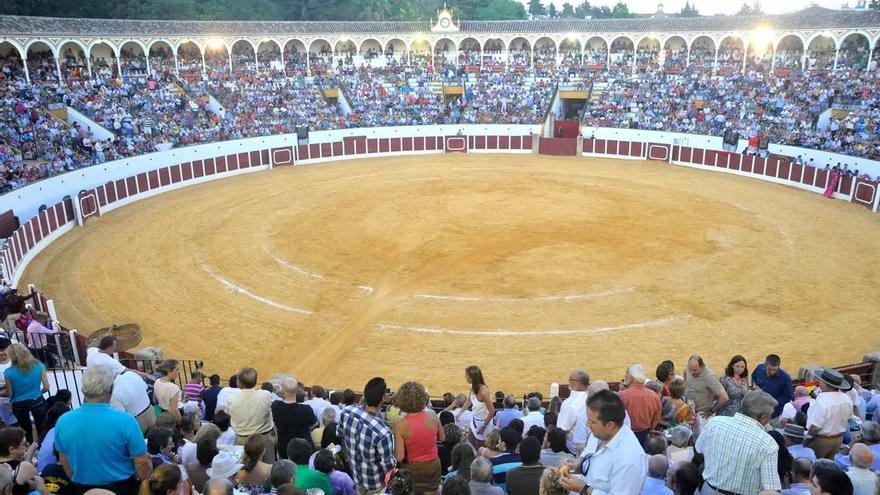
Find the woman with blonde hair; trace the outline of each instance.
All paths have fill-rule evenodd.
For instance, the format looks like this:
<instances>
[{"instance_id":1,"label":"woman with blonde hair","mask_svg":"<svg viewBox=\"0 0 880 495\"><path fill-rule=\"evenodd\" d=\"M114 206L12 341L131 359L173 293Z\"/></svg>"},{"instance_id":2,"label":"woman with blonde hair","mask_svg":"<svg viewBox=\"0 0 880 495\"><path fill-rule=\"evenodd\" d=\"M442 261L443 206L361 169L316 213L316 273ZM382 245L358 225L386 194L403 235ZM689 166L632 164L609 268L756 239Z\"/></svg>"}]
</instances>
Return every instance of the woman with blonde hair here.
<instances>
[{"instance_id":1,"label":"woman with blonde hair","mask_svg":"<svg viewBox=\"0 0 880 495\"><path fill-rule=\"evenodd\" d=\"M49 392L49 383L45 365L36 360L25 345L15 343L9 346L7 352L12 365L4 371L6 387L6 394L10 399L14 415L18 421L18 425L24 429L28 443L34 443L33 428L35 427L41 436L48 409L48 405L43 395Z\"/></svg>"},{"instance_id":2,"label":"woman with blonde hair","mask_svg":"<svg viewBox=\"0 0 880 495\"><path fill-rule=\"evenodd\" d=\"M154 396L156 401L162 412L169 412L178 422L181 418L179 407L180 395L181 389L176 383L179 373L178 361L172 359L164 361L155 368L162 376L154 383Z\"/></svg>"},{"instance_id":3,"label":"woman with blonde hair","mask_svg":"<svg viewBox=\"0 0 880 495\"><path fill-rule=\"evenodd\" d=\"M268 481L271 468L271 465L262 461L262 459L267 447L267 442L264 435L252 435L247 438L244 447L244 452L241 458L243 465L236 475L234 481L236 488L242 492L255 495L264 493L268 493L271 487Z\"/></svg>"},{"instance_id":4,"label":"woman with blonde hair","mask_svg":"<svg viewBox=\"0 0 880 495\"><path fill-rule=\"evenodd\" d=\"M438 415L428 407L429 399L427 392L422 385L416 382L406 382L399 389L396 396L398 406L406 415L394 425L395 443L395 456L398 462L412 474L413 489L417 493L435 493L440 486L441 466L438 454L437 442L446 439Z\"/></svg>"},{"instance_id":5,"label":"woman with blonde hair","mask_svg":"<svg viewBox=\"0 0 880 495\"><path fill-rule=\"evenodd\" d=\"M569 491L563 488L560 482L560 474L558 470L550 468L544 470L540 480L539 491L539 495L566 495Z\"/></svg>"}]
</instances>

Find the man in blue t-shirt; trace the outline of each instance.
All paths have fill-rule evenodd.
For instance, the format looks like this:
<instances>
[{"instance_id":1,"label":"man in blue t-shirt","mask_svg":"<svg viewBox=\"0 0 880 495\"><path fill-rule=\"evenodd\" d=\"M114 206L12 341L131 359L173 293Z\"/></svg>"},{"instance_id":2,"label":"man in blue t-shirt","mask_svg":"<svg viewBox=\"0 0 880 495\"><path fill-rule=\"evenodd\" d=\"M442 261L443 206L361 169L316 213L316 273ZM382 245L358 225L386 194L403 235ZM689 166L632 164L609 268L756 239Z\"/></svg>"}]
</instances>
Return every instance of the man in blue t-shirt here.
<instances>
[{"instance_id":1,"label":"man in blue t-shirt","mask_svg":"<svg viewBox=\"0 0 880 495\"><path fill-rule=\"evenodd\" d=\"M752 377L752 384L759 388L773 397L778 402L772 414L772 418L777 418L781 413L785 405L792 400L793 392L793 384L790 375L784 370L780 368L781 358L775 354L770 354L766 358L764 363L757 366L753 372Z\"/></svg>"},{"instance_id":2,"label":"man in blue t-shirt","mask_svg":"<svg viewBox=\"0 0 880 495\"><path fill-rule=\"evenodd\" d=\"M55 448L59 454L59 462L76 486L77 494L93 488L107 489L119 495L136 494L138 490L138 479L148 479L152 473L152 466L139 425L133 416L113 409L109 403L112 394L115 372L109 368L97 366L88 368L83 376L82 392L86 402L79 408L62 416L56 424Z\"/></svg>"}]
</instances>

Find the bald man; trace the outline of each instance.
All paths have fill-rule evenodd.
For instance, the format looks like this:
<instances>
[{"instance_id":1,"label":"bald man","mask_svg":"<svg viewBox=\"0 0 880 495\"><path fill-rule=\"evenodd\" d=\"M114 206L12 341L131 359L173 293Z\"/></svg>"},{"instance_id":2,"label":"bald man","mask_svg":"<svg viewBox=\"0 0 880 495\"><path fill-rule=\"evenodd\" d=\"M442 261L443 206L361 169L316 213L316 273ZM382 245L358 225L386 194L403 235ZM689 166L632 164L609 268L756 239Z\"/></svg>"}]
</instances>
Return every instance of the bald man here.
<instances>
[{"instance_id":1,"label":"bald man","mask_svg":"<svg viewBox=\"0 0 880 495\"><path fill-rule=\"evenodd\" d=\"M669 464L665 455L661 454L657 454L649 457L648 462L648 475L642 488L640 495L673 495L673 493L666 485L666 478L669 468Z\"/></svg>"},{"instance_id":2,"label":"bald man","mask_svg":"<svg viewBox=\"0 0 880 495\"><path fill-rule=\"evenodd\" d=\"M851 447L849 456L851 462L851 466L846 473L853 485L853 495L877 495L877 476L872 472L869 469L874 459L874 455L868 446L858 442Z\"/></svg>"}]
</instances>

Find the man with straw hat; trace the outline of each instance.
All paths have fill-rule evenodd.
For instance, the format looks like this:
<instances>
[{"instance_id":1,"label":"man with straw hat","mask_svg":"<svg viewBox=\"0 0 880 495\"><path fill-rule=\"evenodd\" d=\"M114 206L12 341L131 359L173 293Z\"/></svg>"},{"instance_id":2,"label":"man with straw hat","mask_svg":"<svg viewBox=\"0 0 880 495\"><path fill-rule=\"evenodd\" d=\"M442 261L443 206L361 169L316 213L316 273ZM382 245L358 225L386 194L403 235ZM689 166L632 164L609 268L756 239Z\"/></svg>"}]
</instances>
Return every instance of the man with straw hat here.
<instances>
[{"instance_id":1,"label":"man with straw hat","mask_svg":"<svg viewBox=\"0 0 880 495\"><path fill-rule=\"evenodd\" d=\"M844 393L852 387L840 372L832 369L827 368L815 373L821 392L811 404L807 412L807 424L808 434L814 438L807 444L815 453L817 458L833 459L842 445L843 435L848 428L853 411L853 405L851 399Z\"/></svg>"},{"instance_id":2,"label":"man with straw hat","mask_svg":"<svg viewBox=\"0 0 880 495\"><path fill-rule=\"evenodd\" d=\"M805 428L799 425L792 423L788 423L781 429L777 429L783 436L788 450L794 459L801 458L808 458L811 462L816 460L815 452L811 448L803 446L804 442L813 438L806 432Z\"/></svg>"}]
</instances>

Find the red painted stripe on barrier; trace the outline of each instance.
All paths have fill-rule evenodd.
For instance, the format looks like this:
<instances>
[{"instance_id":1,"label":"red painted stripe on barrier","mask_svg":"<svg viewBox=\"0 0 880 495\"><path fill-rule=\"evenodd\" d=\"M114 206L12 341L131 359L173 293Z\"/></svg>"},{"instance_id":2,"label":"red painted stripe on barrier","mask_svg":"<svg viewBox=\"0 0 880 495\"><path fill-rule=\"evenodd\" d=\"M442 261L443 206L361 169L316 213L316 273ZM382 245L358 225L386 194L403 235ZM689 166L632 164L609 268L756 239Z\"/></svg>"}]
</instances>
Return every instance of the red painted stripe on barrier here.
<instances>
[{"instance_id":1,"label":"red painted stripe on barrier","mask_svg":"<svg viewBox=\"0 0 880 495\"><path fill-rule=\"evenodd\" d=\"M105 190L104 185L99 185L96 189L98 196L99 203L101 207L105 206L107 203Z\"/></svg>"},{"instance_id":2,"label":"red painted stripe on barrier","mask_svg":"<svg viewBox=\"0 0 880 495\"><path fill-rule=\"evenodd\" d=\"M215 166L217 173L223 173L227 171L226 156L218 156L214 158Z\"/></svg>"},{"instance_id":3,"label":"red painted stripe on barrier","mask_svg":"<svg viewBox=\"0 0 880 495\"><path fill-rule=\"evenodd\" d=\"M487 136L486 139L486 149L495 150L499 149L499 143L498 145L499 137L497 136Z\"/></svg>"},{"instance_id":4,"label":"red painted stripe on barrier","mask_svg":"<svg viewBox=\"0 0 880 495\"><path fill-rule=\"evenodd\" d=\"M24 234L25 248L24 252L26 253L30 251L34 244L34 239L32 227L32 224L29 220L24 226Z\"/></svg>"},{"instance_id":5,"label":"red painted stripe on barrier","mask_svg":"<svg viewBox=\"0 0 880 495\"><path fill-rule=\"evenodd\" d=\"M148 176L149 186L150 190L159 188L159 179L157 170L153 170L148 172ZM201 162L198 163L201 165Z\"/></svg>"},{"instance_id":6,"label":"red painted stripe on barrier","mask_svg":"<svg viewBox=\"0 0 880 495\"><path fill-rule=\"evenodd\" d=\"M181 181L181 173L180 166L177 164L170 166L170 173L172 185L178 183Z\"/></svg>"},{"instance_id":7,"label":"red painted stripe on barrier","mask_svg":"<svg viewBox=\"0 0 880 495\"><path fill-rule=\"evenodd\" d=\"M607 140L606 145L605 154L614 155L618 154L618 150L620 142L616 140Z\"/></svg>"},{"instance_id":8,"label":"red painted stripe on barrier","mask_svg":"<svg viewBox=\"0 0 880 495\"><path fill-rule=\"evenodd\" d=\"M533 148L533 138L532 134L527 136L523 136L522 138L522 142L521 149L528 150L532 150Z\"/></svg>"},{"instance_id":9,"label":"red painted stripe on barrier","mask_svg":"<svg viewBox=\"0 0 880 495\"><path fill-rule=\"evenodd\" d=\"M630 157L639 157L643 155L644 151L644 143L640 142L632 142L630 149Z\"/></svg>"},{"instance_id":10,"label":"red painted stripe on barrier","mask_svg":"<svg viewBox=\"0 0 880 495\"><path fill-rule=\"evenodd\" d=\"M58 228L57 213L57 205L56 205L46 210L50 213L47 216L48 223L50 232L54 232Z\"/></svg>"},{"instance_id":11,"label":"red painted stripe on barrier","mask_svg":"<svg viewBox=\"0 0 880 495\"><path fill-rule=\"evenodd\" d=\"M390 151L390 142L388 138L383 138L379 139L379 152L382 153L386 153Z\"/></svg>"},{"instance_id":12,"label":"red painted stripe on barrier","mask_svg":"<svg viewBox=\"0 0 880 495\"><path fill-rule=\"evenodd\" d=\"M401 150L404 151L412 151L413 146L412 145L412 138L410 137L404 137L402 138L401 139Z\"/></svg>"},{"instance_id":13,"label":"red painted stripe on barrier","mask_svg":"<svg viewBox=\"0 0 880 495\"><path fill-rule=\"evenodd\" d=\"M852 193L852 189L854 185L853 177L849 175L843 175L838 183L838 187L837 192L848 195Z\"/></svg>"},{"instance_id":14,"label":"red painted stripe on barrier","mask_svg":"<svg viewBox=\"0 0 880 495\"><path fill-rule=\"evenodd\" d=\"M418 136L414 138L413 143L413 149L416 151L424 151L425 149L425 137L421 136Z\"/></svg>"},{"instance_id":15,"label":"red painted stripe on barrier","mask_svg":"<svg viewBox=\"0 0 880 495\"><path fill-rule=\"evenodd\" d=\"M753 173L760 175L764 175L764 171L766 167L766 159L759 157L755 157L753 165Z\"/></svg>"},{"instance_id":16,"label":"red painted stripe on barrier","mask_svg":"<svg viewBox=\"0 0 880 495\"><path fill-rule=\"evenodd\" d=\"M332 147L331 143L320 143L319 148L318 154L321 158L332 157Z\"/></svg>"},{"instance_id":17,"label":"red painted stripe on barrier","mask_svg":"<svg viewBox=\"0 0 880 495\"><path fill-rule=\"evenodd\" d=\"M764 175L770 177L776 177L778 170L778 159L774 158L775 159L765 160L766 164L765 168Z\"/></svg>"},{"instance_id":18,"label":"red painted stripe on barrier","mask_svg":"<svg viewBox=\"0 0 880 495\"><path fill-rule=\"evenodd\" d=\"M51 231L49 228L49 224L47 210L42 210L38 216L39 222L39 227L40 237L42 238L48 235Z\"/></svg>"},{"instance_id":19,"label":"red painted stripe on barrier","mask_svg":"<svg viewBox=\"0 0 880 495\"><path fill-rule=\"evenodd\" d=\"M740 166L742 157L742 155L735 153L728 153L729 157L728 168L734 170L740 170Z\"/></svg>"},{"instance_id":20,"label":"red painted stripe on barrier","mask_svg":"<svg viewBox=\"0 0 880 495\"><path fill-rule=\"evenodd\" d=\"M191 164L188 162L186 163L180 164L181 170L181 175L182 181L186 181L191 180L193 176Z\"/></svg>"},{"instance_id":21,"label":"red painted stripe on barrier","mask_svg":"<svg viewBox=\"0 0 880 495\"><path fill-rule=\"evenodd\" d=\"M510 136L499 136L498 139L498 149L503 150L509 150L510 148Z\"/></svg>"},{"instance_id":22,"label":"red painted stripe on barrier","mask_svg":"<svg viewBox=\"0 0 880 495\"><path fill-rule=\"evenodd\" d=\"M137 189L138 193L146 192L148 189L148 178L146 173L140 173L136 176L137 184Z\"/></svg>"},{"instance_id":23,"label":"red painted stripe on barrier","mask_svg":"<svg viewBox=\"0 0 880 495\"><path fill-rule=\"evenodd\" d=\"M263 165L268 165L271 163L270 160L270 153L268 149L264 149L260 151L260 163Z\"/></svg>"},{"instance_id":24,"label":"red painted stripe on barrier","mask_svg":"<svg viewBox=\"0 0 880 495\"><path fill-rule=\"evenodd\" d=\"M705 165L715 167L718 154L716 150L704 150L703 164Z\"/></svg>"},{"instance_id":25,"label":"red painted stripe on barrier","mask_svg":"<svg viewBox=\"0 0 880 495\"><path fill-rule=\"evenodd\" d=\"M789 180L796 182L801 182L803 177L803 172L804 168L803 165L797 164L791 164L790 169L789 176Z\"/></svg>"},{"instance_id":26,"label":"red painted stripe on barrier","mask_svg":"<svg viewBox=\"0 0 880 495\"><path fill-rule=\"evenodd\" d=\"M476 149L482 150L486 149L486 137L484 136L474 136L473 142L473 148Z\"/></svg>"},{"instance_id":27,"label":"red painted stripe on barrier","mask_svg":"<svg viewBox=\"0 0 880 495\"><path fill-rule=\"evenodd\" d=\"M371 138L373 139L368 139L367 143L367 147L368 153L378 153L379 151L379 140L375 138Z\"/></svg>"},{"instance_id":28,"label":"red painted stripe on barrier","mask_svg":"<svg viewBox=\"0 0 880 495\"><path fill-rule=\"evenodd\" d=\"M261 166L260 160L261 160L260 152L257 150L255 150L250 152L249 159L249 163L251 167Z\"/></svg>"},{"instance_id":29,"label":"red painted stripe on barrier","mask_svg":"<svg viewBox=\"0 0 880 495\"><path fill-rule=\"evenodd\" d=\"M785 180L789 180L791 173L791 163L784 160L780 160L778 167L778 177Z\"/></svg>"},{"instance_id":30,"label":"red painted stripe on barrier","mask_svg":"<svg viewBox=\"0 0 880 495\"><path fill-rule=\"evenodd\" d=\"M401 139L402 138L396 137L389 139L390 152L398 152L402 150L402 146Z\"/></svg>"},{"instance_id":31,"label":"red painted stripe on barrier","mask_svg":"<svg viewBox=\"0 0 880 495\"><path fill-rule=\"evenodd\" d=\"M331 147L332 149L332 156L342 156L343 154L343 145L341 141L336 141L338 142L333 142Z\"/></svg>"},{"instance_id":32,"label":"red painted stripe on barrier","mask_svg":"<svg viewBox=\"0 0 880 495\"><path fill-rule=\"evenodd\" d=\"M199 178L204 176L204 166L202 160L195 160L191 162L193 178Z\"/></svg>"},{"instance_id":33,"label":"red painted stripe on barrier","mask_svg":"<svg viewBox=\"0 0 880 495\"><path fill-rule=\"evenodd\" d=\"M138 191L137 186L137 180L135 176L130 176L125 179L125 185L128 198L129 197L137 195Z\"/></svg>"},{"instance_id":34,"label":"red painted stripe on barrier","mask_svg":"<svg viewBox=\"0 0 880 495\"><path fill-rule=\"evenodd\" d=\"M238 156L235 154L230 154L226 156L226 165L227 171L233 171L238 170L239 166L238 161Z\"/></svg>"},{"instance_id":35,"label":"red painted stripe on barrier","mask_svg":"<svg viewBox=\"0 0 880 495\"><path fill-rule=\"evenodd\" d=\"M680 161L686 163L690 163L692 158L693 150L691 147L680 147Z\"/></svg>"},{"instance_id":36,"label":"red painted stripe on barrier","mask_svg":"<svg viewBox=\"0 0 880 495\"><path fill-rule=\"evenodd\" d=\"M700 148L693 148L692 150L691 163L698 164L703 164L705 150Z\"/></svg>"},{"instance_id":37,"label":"red painted stripe on barrier","mask_svg":"<svg viewBox=\"0 0 880 495\"><path fill-rule=\"evenodd\" d=\"M216 171L215 161L214 158L208 158L203 161L204 172L206 176L214 175ZM161 178L161 172L160 174L160 180Z\"/></svg>"},{"instance_id":38,"label":"red painted stripe on barrier","mask_svg":"<svg viewBox=\"0 0 880 495\"><path fill-rule=\"evenodd\" d=\"M437 149L437 140L436 136L426 136L425 139L425 150L429 151L433 151Z\"/></svg>"}]
</instances>

